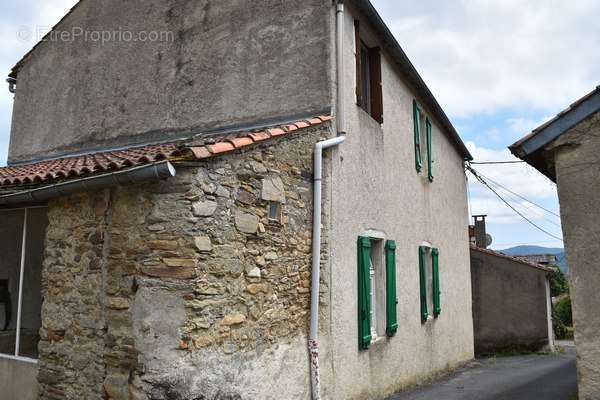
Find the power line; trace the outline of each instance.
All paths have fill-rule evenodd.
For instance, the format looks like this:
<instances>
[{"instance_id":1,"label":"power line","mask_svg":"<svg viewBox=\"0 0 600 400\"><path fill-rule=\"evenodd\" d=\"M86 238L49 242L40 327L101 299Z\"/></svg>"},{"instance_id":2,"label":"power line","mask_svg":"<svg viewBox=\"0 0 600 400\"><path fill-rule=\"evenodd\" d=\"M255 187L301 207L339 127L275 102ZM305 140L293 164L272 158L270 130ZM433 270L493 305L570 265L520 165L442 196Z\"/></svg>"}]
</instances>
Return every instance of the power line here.
<instances>
[{"instance_id":1,"label":"power line","mask_svg":"<svg viewBox=\"0 0 600 400\"><path fill-rule=\"evenodd\" d=\"M538 210L527 203L531 203L528 201L521 202L518 197L514 196L511 195L507 190L507 189L502 188L505 193L511 200L525 208L525 209L533 211L533 215L540 215L541 218L547 222L561 229L561 225L553 220L552 220L539 212L539 208ZM536 204L532 203L530 204L534 205Z\"/></svg>"},{"instance_id":2,"label":"power line","mask_svg":"<svg viewBox=\"0 0 600 400\"><path fill-rule=\"evenodd\" d=\"M483 177L478 174L478 172L473 169L469 166L467 166L467 169L483 184L487 187L503 202L516 213L527 222L542 232L549 236L562 242L563 240L560 238L542 228L529 219L516 209L507 201L495 190L485 181Z\"/></svg>"},{"instance_id":3,"label":"power line","mask_svg":"<svg viewBox=\"0 0 600 400\"><path fill-rule=\"evenodd\" d=\"M519 194L507 188L501 184L484 175L479 172L478 172L482 177L510 193L527 202L559 218L561 216L552 211L539 205Z\"/></svg>"},{"instance_id":4,"label":"power line","mask_svg":"<svg viewBox=\"0 0 600 400\"><path fill-rule=\"evenodd\" d=\"M558 241L556 240L549 240L547 241L538 241L532 242L512 243L504 243L492 244L495 246L512 246L529 245L538 244L555 243Z\"/></svg>"},{"instance_id":5,"label":"power line","mask_svg":"<svg viewBox=\"0 0 600 400\"><path fill-rule=\"evenodd\" d=\"M471 164L484 165L489 165L508 164L512 164L523 163L526 161L516 160L514 161L496 161L476 162L471 162Z\"/></svg>"}]
</instances>

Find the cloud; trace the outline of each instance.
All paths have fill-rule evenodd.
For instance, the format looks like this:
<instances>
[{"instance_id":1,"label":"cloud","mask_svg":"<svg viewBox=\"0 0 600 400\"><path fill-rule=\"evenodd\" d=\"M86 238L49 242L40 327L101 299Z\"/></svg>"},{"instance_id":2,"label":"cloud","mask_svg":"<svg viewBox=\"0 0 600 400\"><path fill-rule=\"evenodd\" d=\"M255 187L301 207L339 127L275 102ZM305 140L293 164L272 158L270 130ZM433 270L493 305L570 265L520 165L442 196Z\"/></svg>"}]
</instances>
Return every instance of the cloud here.
<instances>
[{"instance_id":1,"label":"cloud","mask_svg":"<svg viewBox=\"0 0 600 400\"><path fill-rule=\"evenodd\" d=\"M483 176L485 181L503 198L507 201L522 214L543 229L559 237L561 236L561 230L560 219L554 215L539 208L536 204L558 214L556 198L556 188L554 184L534 169L523 163L516 164L473 165L474 169ZM469 173L470 205L472 215L488 215L488 221L495 225L514 225L516 230L520 230L522 225L527 223L486 186L479 182L473 175ZM477 161L518 161L507 149L498 150L478 146L471 142L467 142L467 146Z\"/></svg>"},{"instance_id":2,"label":"cloud","mask_svg":"<svg viewBox=\"0 0 600 400\"><path fill-rule=\"evenodd\" d=\"M395 0L373 0L391 29L444 108L454 117L463 117L478 113L493 113L502 108L542 110L556 112L594 88L600 75L600 25L596 22L600 12L600 2L592 0L569 2L554 0L534 0L530 1L510 0L495 1L483 0L460 0L449 2L403 2L400 7Z\"/></svg>"}]
</instances>

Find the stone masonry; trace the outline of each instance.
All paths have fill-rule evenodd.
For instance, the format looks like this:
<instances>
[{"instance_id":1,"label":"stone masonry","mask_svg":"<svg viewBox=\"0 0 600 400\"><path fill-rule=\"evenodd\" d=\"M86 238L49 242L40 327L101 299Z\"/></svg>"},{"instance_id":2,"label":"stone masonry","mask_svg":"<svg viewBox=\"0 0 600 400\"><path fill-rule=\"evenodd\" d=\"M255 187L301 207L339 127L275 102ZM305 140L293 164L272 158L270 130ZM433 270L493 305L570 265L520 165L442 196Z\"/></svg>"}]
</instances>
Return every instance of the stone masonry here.
<instances>
[{"instance_id":1,"label":"stone masonry","mask_svg":"<svg viewBox=\"0 0 600 400\"><path fill-rule=\"evenodd\" d=\"M58 199L50 204L43 279L44 302L42 312L39 383L41 399L178 400L272 398L260 391L264 383L254 377L277 381L276 374L287 368L285 358L296 360L290 378L298 387L281 388L292 398L305 395L309 389L305 344L310 298L312 151L315 142L331 133L328 125L245 151L194 165L176 165L178 177L160 183L121 188ZM269 206L278 212L269 214Z\"/></svg>"}]
</instances>

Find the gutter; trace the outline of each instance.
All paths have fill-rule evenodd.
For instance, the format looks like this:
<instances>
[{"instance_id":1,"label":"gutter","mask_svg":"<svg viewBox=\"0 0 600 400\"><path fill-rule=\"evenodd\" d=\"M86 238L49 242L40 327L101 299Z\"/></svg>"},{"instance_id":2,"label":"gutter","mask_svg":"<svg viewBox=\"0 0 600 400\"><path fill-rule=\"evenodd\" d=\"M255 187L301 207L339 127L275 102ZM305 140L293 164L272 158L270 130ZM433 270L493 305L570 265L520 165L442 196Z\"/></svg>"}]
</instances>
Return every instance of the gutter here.
<instances>
[{"instance_id":1,"label":"gutter","mask_svg":"<svg viewBox=\"0 0 600 400\"><path fill-rule=\"evenodd\" d=\"M83 178L55 184L12 194L0 196L0 206L8 206L26 203L37 203L44 202L53 198L70 195L78 192L87 191L95 191L120 185L130 185L150 181L156 181L176 176L176 171L172 164L168 161L161 161L161 162L149 164L111 173Z\"/></svg>"},{"instance_id":2,"label":"gutter","mask_svg":"<svg viewBox=\"0 0 600 400\"><path fill-rule=\"evenodd\" d=\"M318 340L319 320L320 280L321 248L322 193L322 175L323 151L337 146L343 143L346 138L346 120L344 103L345 93L343 61L344 39L344 7L343 0L339 0L336 4L336 42L337 98L336 108L337 120L336 127L338 136L315 144L314 155L313 211L312 265L311 288L310 329L308 344L310 359L311 390L312 400L321 400L321 395L319 357L319 344Z\"/></svg>"}]
</instances>

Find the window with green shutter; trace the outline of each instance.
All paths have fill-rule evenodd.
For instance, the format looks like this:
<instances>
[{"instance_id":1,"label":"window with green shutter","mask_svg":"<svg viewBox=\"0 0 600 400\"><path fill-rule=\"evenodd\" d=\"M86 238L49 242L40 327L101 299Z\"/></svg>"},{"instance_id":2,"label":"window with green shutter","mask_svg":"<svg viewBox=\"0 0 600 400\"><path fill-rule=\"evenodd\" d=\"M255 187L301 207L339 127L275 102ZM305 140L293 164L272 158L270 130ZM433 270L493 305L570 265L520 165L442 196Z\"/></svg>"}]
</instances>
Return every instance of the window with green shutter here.
<instances>
[{"instance_id":1,"label":"window with green shutter","mask_svg":"<svg viewBox=\"0 0 600 400\"><path fill-rule=\"evenodd\" d=\"M371 242L369 238L365 237L359 237L358 240L358 328L359 348L364 350L368 348L372 340L370 323L371 315L371 298L370 294L371 288L371 278L370 274L371 256Z\"/></svg>"},{"instance_id":2,"label":"window with green shutter","mask_svg":"<svg viewBox=\"0 0 600 400\"><path fill-rule=\"evenodd\" d=\"M421 318L422 322L426 322L429 316L427 301L427 275L426 268L427 260L426 262L427 247L423 246L419 246L419 266L420 288L420 292Z\"/></svg>"},{"instance_id":3,"label":"window with green shutter","mask_svg":"<svg viewBox=\"0 0 600 400\"><path fill-rule=\"evenodd\" d=\"M441 313L441 291L440 284L439 261L439 250L435 247L432 251L432 263L433 285L433 294L434 316L437 318Z\"/></svg>"},{"instance_id":4,"label":"window with green shutter","mask_svg":"<svg viewBox=\"0 0 600 400\"><path fill-rule=\"evenodd\" d=\"M386 257L386 334L389 336L394 336L398 329L397 316L397 305L396 280L396 243L392 240L388 240L385 247Z\"/></svg>"},{"instance_id":5,"label":"window with green shutter","mask_svg":"<svg viewBox=\"0 0 600 400\"><path fill-rule=\"evenodd\" d=\"M415 158L415 164L417 172L421 172L422 168L421 143L421 112L419 108L416 100L413 100L413 108L414 130L414 136Z\"/></svg>"},{"instance_id":6,"label":"window with green shutter","mask_svg":"<svg viewBox=\"0 0 600 400\"><path fill-rule=\"evenodd\" d=\"M433 170L433 166L434 160L433 160L432 137L432 125L428 117L426 120L426 130L427 144L428 166L428 178L431 183L434 179Z\"/></svg>"}]
</instances>

